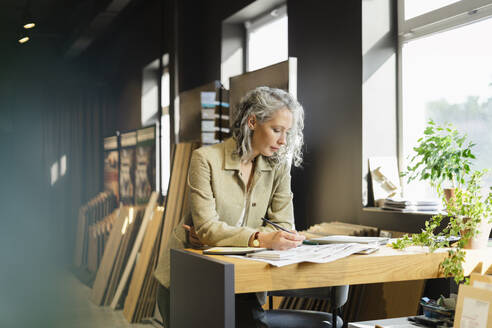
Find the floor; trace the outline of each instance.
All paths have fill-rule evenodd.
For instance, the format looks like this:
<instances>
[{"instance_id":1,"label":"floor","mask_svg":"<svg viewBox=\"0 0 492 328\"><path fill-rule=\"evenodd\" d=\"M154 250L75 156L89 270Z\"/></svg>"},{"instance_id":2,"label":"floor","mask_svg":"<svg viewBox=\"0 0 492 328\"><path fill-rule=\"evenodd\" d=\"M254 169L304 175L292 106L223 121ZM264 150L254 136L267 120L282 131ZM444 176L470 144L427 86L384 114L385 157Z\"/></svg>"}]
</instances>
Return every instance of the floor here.
<instances>
[{"instance_id":1,"label":"floor","mask_svg":"<svg viewBox=\"0 0 492 328\"><path fill-rule=\"evenodd\" d=\"M94 328L104 327L119 328L127 327L140 328L149 328L154 326L150 324L129 324L123 315L122 310L115 311L108 307L100 307L93 304L89 299L91 293L91 289L82 283L73 275L67 272L66 282L67 284L67 290L71 292L72 297L70 298L71 304L67 304L67 308L71 310L72 314L69 318L66 318L66 326L72 328L83 328L87 327Z\"/></svg>"},{"instance_id":2,"label":"floor","mask_svg":"<svg viewBox=\"0 0 492 328\"><path fill-rule=\"evenodd\" d=\"M154 324L131 324L126 321L121 310L115 311L108 307L100 307L95 305L89 300L91 293L91 288L81 282L73 273L66 270L60 270L54 271L49 275L40 276L39 271L33 270L29 272L9 270L14 273L7 280L2 278L2 266L0 266L0 315L0 328L25 328L29 327L46 328L154 328Z\"/></svg>"}]
</instances>

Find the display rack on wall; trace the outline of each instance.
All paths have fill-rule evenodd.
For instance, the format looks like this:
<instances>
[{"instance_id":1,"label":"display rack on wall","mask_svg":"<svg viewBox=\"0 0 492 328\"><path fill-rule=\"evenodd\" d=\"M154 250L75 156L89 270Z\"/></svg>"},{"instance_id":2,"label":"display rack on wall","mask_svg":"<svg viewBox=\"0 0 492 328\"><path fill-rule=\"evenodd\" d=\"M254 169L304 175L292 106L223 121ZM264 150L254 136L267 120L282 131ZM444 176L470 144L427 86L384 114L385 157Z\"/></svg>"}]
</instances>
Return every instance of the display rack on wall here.
<instances>
[{"instance_id":1,"label":"display rack on wall","mask_svg":"<svg viewBox=\"0 0 492 328\"><path fill-rule=\"evenodd\" d=\"M155 184L156 170L156 148L155 150L156 144L156 130L154 126L137 130L136 162L135 171L135 204L145 204L149 199L151 194L156 188Z\"/></svg>"},{"instance_id":2,"label":"display rack on wall","mask_svg":"<svg viewBox=\"0 0 492 328\"><path fill-rule=\"evenodd\" d=\"M201 141L202 145L208 145L221 142L222 141L231 135L229 109L229 91L220 86L216 91L203 91L200 93L201 107Z\"/></svg>"},{"instance_id":3,"label":"display rack on wall","mask_svg":"<svg viewBox=\"0 0 492 328\"><path fill-rule=\"evenodd\" d=\"M137 205L147 203L152 192L156 190L156 127L153 126L131 131L121 133L117 132L116 135L104 138L104 189L113 193L116 197L118 201L125 205Z\"/></svg>"},{"instance_id":4,"label":"display rack on wall","mask_svg":"<svg viewBox=\"0 0 492 328\"><path fill-rule=\"evenodd\" d=\"M214 81L193 89L181 92L179 96L179 123L180 128L179 133L179 142L200 142L204 141L204 144L209 144L219 142L228 137L230 124L228 103L229 93L226 89L224 89L219 81ZM205 137L202 132L206 133Z\"/></svg>"},{"instance_id":5,"label":"display rack on wall","mask_svg":"<svg viewBox=\"0 0 492 328\"><path fill-rule=\"evenodd\" d=\"M117 202L119 199L119 144L119 140L118 135L104 138L104 189L112 192L116 196Z\"/></svg>"},{"instance_id":6,"label":"display rack on wall","mask_svg":"<svg viewBox=\"0 0 492 328\"><path fill-rule=\"evenodd\" d=\"M122 133L121 136L120 161L120 176L119 183L120 199L121 203L126 205L130 205L134 204L135 188L135 155L137 140L137 135L135 130L130 132Z\"/></svg>"}]
</instances>

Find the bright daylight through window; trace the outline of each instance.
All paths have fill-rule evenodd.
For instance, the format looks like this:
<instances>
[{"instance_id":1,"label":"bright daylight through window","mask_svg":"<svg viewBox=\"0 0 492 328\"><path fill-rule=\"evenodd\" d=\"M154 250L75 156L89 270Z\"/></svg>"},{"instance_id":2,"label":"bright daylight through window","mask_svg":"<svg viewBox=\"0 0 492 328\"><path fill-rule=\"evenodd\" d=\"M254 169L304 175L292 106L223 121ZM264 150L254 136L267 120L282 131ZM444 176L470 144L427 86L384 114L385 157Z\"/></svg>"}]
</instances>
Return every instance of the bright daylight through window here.
<instances>
[{"instance_id":1,"label":"bright daylight through window","mask_svg":"<svg viewBox=\"0 0 492 328\"><path fill-rule=\"evenodd\" d=\"M270 13L251 23L246 23L248 39L247 51L248 61L247 70L250 71L259 69L288 59L288 20L285 6L274 10Z\"/></svg>"},{"instance_id":2,"label":"bright daylight through window","mask_svg":"<svg viewBox=\"0 0 492 328\"><path fill-rule=\"evenodd\" d=\"M461 131L466 133L469 139L475 143L474 152L477 156L476 169L488 168L492 167L492 45L489 38L492 30L492 18L486 16L476 21L469 20L456 26L431 33L419 38L401 41L401 92L402 102L401 115L400 152L404 169L408 163L408 158L414 155L413 149L427 122L431 119L440 124L451 123ZM405 191L406 197L422 197L423 193L428 197L432 195L421 182L406 187ZM425 3L427 2L411 0L404 3ZM492 177L489 176L486 185L492 185ZM444 6L455 1L441 1ZM411 30L406 32L406 36L413 34Z\"/></svg>"}]
</instances>

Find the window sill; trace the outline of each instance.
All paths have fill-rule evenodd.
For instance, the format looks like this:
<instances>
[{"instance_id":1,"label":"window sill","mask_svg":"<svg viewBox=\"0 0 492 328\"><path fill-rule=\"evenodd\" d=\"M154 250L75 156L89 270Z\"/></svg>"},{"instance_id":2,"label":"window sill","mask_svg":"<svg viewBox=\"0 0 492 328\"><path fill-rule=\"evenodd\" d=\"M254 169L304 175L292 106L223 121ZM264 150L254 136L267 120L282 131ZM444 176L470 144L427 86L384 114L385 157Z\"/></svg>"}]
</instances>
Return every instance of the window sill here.
<instances>
[{"instance_id":1,"label":"window sill","mask_svg":"<svg viewBox=\"0 0 492 328\"><path fill-rule=\"evenodd\" d=\"M372 212L385 213L402 214L421 215L428 216L432 216L438 214L437 212L421 211L403 212L392 210L387 210L382 208L376 207L363 207L362 210L366 212Z\"/></svg>"}]
</instances>

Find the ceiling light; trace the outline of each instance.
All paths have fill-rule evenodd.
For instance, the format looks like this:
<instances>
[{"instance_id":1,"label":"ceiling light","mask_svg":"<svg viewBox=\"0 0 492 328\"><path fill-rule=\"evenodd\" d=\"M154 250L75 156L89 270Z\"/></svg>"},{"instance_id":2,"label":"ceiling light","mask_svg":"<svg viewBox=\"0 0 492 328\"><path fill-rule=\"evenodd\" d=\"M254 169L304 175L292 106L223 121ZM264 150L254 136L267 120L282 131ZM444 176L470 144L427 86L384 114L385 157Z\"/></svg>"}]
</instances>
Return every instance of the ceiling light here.
<instances>
[{"instance_id":1,"label":"ceiling light","mask_svg":"<svg viewBox=\"0 0 492 328\"><path fill-rule=\"evenodd\" d=\"M29 42L29 38L30 37L26 36L18 40L18 42L22 44L27 42L28 40Z\"/></svg>"},{"instance_id":2,"label":"ceiling light","mask_svg":"<svg viewBox=\"0 0 492 328\"><path fill-rule=\"evenodd\" d=\"M35 27L35 23L33 22L29 22L31 23L26 23L23 27L26 29L30 29L34 27Z\"/></svg>"}]
</instances>

